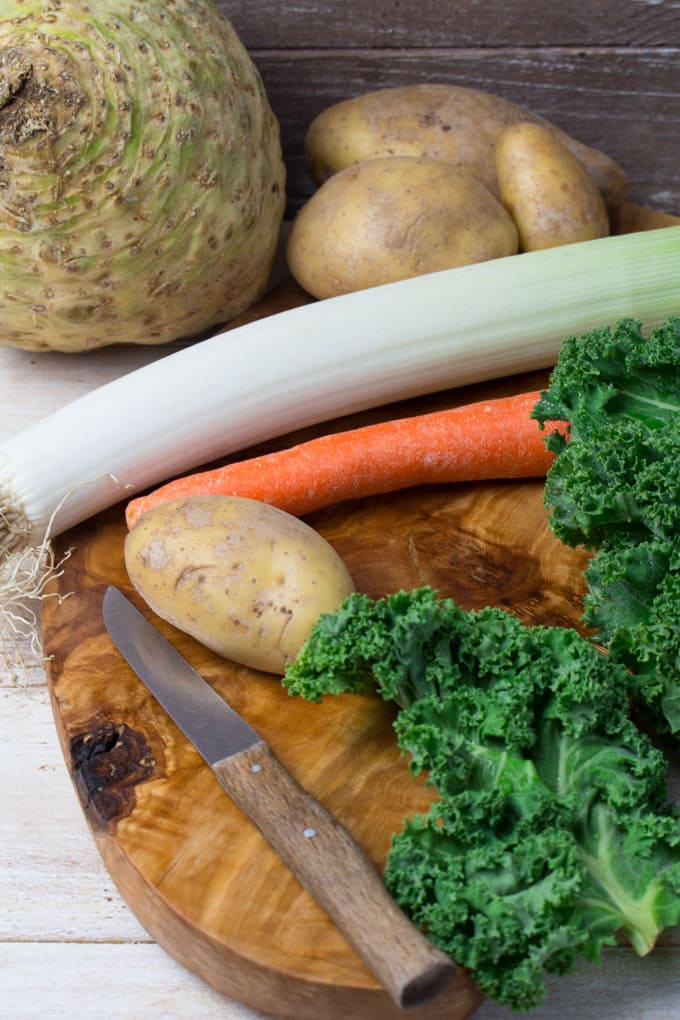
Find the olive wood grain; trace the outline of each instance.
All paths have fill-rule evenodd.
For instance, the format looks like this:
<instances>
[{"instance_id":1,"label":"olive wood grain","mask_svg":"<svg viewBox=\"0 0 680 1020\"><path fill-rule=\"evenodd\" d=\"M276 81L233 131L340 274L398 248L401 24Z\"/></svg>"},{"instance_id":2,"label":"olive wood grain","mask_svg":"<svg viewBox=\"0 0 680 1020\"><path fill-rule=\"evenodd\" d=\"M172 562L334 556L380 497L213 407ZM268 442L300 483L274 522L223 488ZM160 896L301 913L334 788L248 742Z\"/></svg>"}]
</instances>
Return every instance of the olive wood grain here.
<instances>
[{"instance_id":1,"label":"olive wood grain","mask_svg":"<svg viewBox=\"0 0 680 1020\"><path fill-rule=\"evenodd\" d=\"M247 749L213 764L213 770L221 784L243 811L256 825L281 858L336 924L401 1008L411 1007L432 999L452 982L456 969L451 960L424 937L396 905L369 859L347 832L323 807L308 794L282 766L265 742L261 741Z\"/></svg>"},{"instance_id":2,"label":"olive wood grain","mask_svg":"<svg viewBox=\"0 0 680 1020\"><path fill-rule=\"evenodd\" d=\"M146 930L177 960L222 993L264 1013L301 1020L396 1020L403 1015L347 940L219 784L214 774L120 657L104 630L101 613L105 587L116 584L145 612L128 580L123 562L124 507L120 505L64 535L57 543L57 555L72 551L52 589L67 598L45 602L44 634L49 686L62 752L98 849L121 894ZM358 589L374 596L427 583L469 609L491 603L510 608L526 621L575 625L581 612L583 555L559 545L546 526L540 481L435 487L336 506L308 518L345 559ZM205 679L257 730L289 772L345 827L381 874L392 838L407 817L426 812L436 795L424 777L413 777L394 740L394 710L376 697L348 695L313 704L289 696L276 679L223 660L156 618L155 624ZM450 987L433 1000L408 1011L413 1020L464 1020L482 1000L469 976L460 970ZM409 412L470 398L467 392L411 402ZM536 381L516 379L491 387L495 392Z\"/></svg>"}]
</instances>

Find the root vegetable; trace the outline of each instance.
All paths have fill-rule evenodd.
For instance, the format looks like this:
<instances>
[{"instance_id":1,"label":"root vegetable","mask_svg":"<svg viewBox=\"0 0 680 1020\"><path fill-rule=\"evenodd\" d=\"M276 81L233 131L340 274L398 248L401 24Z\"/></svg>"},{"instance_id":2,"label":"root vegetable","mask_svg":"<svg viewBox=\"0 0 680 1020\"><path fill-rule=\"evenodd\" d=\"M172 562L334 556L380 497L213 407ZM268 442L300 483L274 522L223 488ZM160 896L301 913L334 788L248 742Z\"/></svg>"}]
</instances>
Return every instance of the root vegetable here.
<instances>
[{"instance_id":1,"label":"root vegetable","mask_svg":"<svg viewBox=\"0 0 680 1020\"><path fill-rule=\"evenodd\" d=\"M147 604L160 616L222 656L255 669L282 674L286 663L295 657L321 612L335 610L353 589L351 578L338 553L319 533L297 518L269 505L252 500L215 496L198 496L169 502L152 510L126 535L125 561L130 579Z\"/></svg>"},{"instance_id":2,"label":"root vegetable","mask_svg":"<svg viewBox=\"0 0 680 1020\"><path fill-rule=\"evenodd\" d=\"M498 137L507 126L520 121L531 121L547 127L586 167L603 196L610 212L620 206L628 187L627 176L619 164L601 151L583 144L542 117L499 96L475 89L439 83L430 83L381 89L348 99L324 109L310 124L304 143L310 172L318 184L351 163L384 156L425 156L447 162L479 179L497 196L498 190L495 168L495 148Z\"/></svg>"},{"instance_id":3,"label":"root vegetable","mask_svg":"<svg viewBox=\"0 0 680 1020\"><path fill-rule=\"evenodd\" d=\"M125 513L129 528L134 526L141 516L157 505L191 495L233 495L265 501L295 515L304 515L344 499L357 499L419 485L495 479L544 476L554 457L545 447L544 435L529 416L539 397L539 392L528 392L331 434L273 453L180 478L130 502Z\"/></svg>"},{"instance_id":4,"label":"root vegetable","mask_svg":"<svg viewBox=\"0 0 680 1020\"><path fill-rule=\"evenodd\" d=\"M609 217L603 198L583 164L547 129L537 124L520 122L509 127L499 137L496 148L496 164L501 201L512 217L518 229L520 250L530 251L607 236L610 231Z\"/></svg>"},{"instance_id":5,"label":"root vegetable","mask_svg":"<svg viewBox=\"0 0 680 1020\"><path fill-rule=\"evenodd\" d=\"M50 349L71 352L117 343L154 344L197 335L236 316L253 302L267 283L275 253L284 205L284 172L277 125L255 66L232 27L211 0L131 0L126 4L105 0L90 5L71 0L47 4L40 0L5 0L0 21L0 343L36 351Z\"/></svg>"},{"instance_id":6,"label":"root vegetable","mask_svg":"<svg viewBox=\"0 0 680 1020\"><path fill-rule=\"evenodd\" d=\"M517 230L509 214L485 186L468 174L459 172L449 164L428 158L387 157L353 164L329 178L298 213L287 241L288 268L301 286L319 299L427 273L514 254L518 251Z\"/></svg>"}]
</instances>

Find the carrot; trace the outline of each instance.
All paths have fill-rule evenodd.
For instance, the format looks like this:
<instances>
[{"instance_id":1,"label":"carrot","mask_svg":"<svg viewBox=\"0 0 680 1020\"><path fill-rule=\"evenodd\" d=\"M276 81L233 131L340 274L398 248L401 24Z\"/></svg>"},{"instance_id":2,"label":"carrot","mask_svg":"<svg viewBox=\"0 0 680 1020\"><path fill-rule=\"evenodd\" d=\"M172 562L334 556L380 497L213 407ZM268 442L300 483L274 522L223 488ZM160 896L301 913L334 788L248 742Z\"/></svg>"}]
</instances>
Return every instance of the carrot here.
<instances>
[{"instance_id":1,"label":"carrot","mask_svg":"<svg viewBox=\"0 0 680 1020\"><path fill-rule=\"evenodd\" d=\"M546 450L541 429L529 413L539 398L539 392L529 392L416 416L384 422L317 438L290 448L177 479L129 502L126 512L127 525L131 528L142 514L161 502L198 494L233 495L264 501L299 517L342 500L356 499L426 484L544 476L554 456Z\"/></svg>"}]
</instances>

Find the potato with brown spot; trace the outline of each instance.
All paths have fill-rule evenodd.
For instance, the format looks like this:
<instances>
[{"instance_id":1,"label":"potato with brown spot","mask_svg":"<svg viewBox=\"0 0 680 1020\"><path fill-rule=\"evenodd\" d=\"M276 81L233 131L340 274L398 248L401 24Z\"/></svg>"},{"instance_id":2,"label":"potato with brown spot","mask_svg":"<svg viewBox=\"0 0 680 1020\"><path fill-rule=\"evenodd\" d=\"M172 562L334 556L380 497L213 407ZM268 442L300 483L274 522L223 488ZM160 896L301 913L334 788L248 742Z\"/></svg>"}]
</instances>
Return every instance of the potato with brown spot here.
<instances>
[{"instance_id":1,"label":"potato with brown spot","mask_svg":"<svg viewBox=\"0 0 680 1020\"><path fill-rule=\"evenodd\" d=\"M518 251L517 230L509 214L481 182L443 162L423 157L388 157L353 164L329 178L299 212L292 226L286 247L289 270L300 285L316 298L326 298L431 272L514 254Z\"/></svg>"},{"instance_id":2,"label":"potato with brown spot","mask_svg":"<svg viewBox=\"0 0 680 1020\"><path fill-rule=\"evenodd\" d=\"M537 124L521 123L508 127L499 139L496 150L496 162L501 200L517 225L521 251L533 251L607 236L610 231L608 213L603 199L584 166L551 132Z\"/></svg>"},{"instance_id":3,"label":"potato with brown spot","mask_svg":"<svg viewBox=\"0 0 680 1020\"><path fill-rule=\"evenodd\" d=\"M423 83L381 89L346 99L323 110L310 124L305 139L305 151L310 172L317 185L347 166L360 161L388 156L425 156L446 162L482 181L497 197L498 193L495 165L495 149L499 136L508 126L520 122L534 122L551 131L585 166L604 198L608 209L615 210L620 206L628 187L627 176L620 165L606 154L577 140L544 118L500 96L485 91L442 83Z\"/></svg>"},{"instance_id":4,"label":"potato with brown spot","mask_svg":"<svg viewBox=\"0 0 680 1020\"><path fill-rule=\"evenodd\" d=\"M283 674L286 663L294 659L320 614L335 610L353 590L353 582L340 556L320 534L301 520L268 504L238 497L216 496L193 496L158 505L143 515L125 538L125 561L130 581L151 609L160 617L228 659L261 671Z\"/></svg>"}]
</instances>

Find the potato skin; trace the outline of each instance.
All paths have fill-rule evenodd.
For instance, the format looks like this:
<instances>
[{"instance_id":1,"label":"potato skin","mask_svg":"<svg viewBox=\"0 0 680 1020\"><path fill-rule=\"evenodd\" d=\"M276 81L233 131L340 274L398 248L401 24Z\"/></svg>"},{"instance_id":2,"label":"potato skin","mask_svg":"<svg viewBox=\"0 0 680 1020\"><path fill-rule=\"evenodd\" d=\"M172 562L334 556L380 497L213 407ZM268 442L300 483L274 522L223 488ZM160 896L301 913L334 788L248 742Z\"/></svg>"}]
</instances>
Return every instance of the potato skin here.
<instances>
[{"instance_id":1,"label":"potato skin","mask_svg":"<svg viewBox=\"0 0 680 1020\"><path fill-rule=\"evenodd\" d=\"M497 196L498 191L495 169L495 145L502 131L511 124L522 121L532 121L550 129L565 146L584 163L611 211L619 207L628 189L627 175L619 164L601 151L583 144L538 115L491 93L466 87L430 83L395 87L369 92L337 103L323 110L310 124L305 139L306 158L311 175L317 184L352 163L385 156L426 156L444 161L480 180Z\"/></svg>"},{"instance_id":2,"label":"potato skin","mask_svg":"<svg viewBox=\"0 0 680 1020\"><path fill-rule=\"evenodd\" d=\"M414 157L388 157L353 164L329 178L298 213L291 227L286 252L290 271L299 284L316 298L325 298L436 271L513 254L518 250L517 229L505 209L480 182L440 161Z\"/></svg>"},{"instance_id":3,"label":"potato skin","mask_svg":"<svg viewBox=\"0 0 680 1020\"><path fill-rule=\"evenodd\" d=\"M496 162L501 200L517 225L521 251L533 251L606 236L610 233L608 213L603 199L584 166L549 130L533 123L518 123L508 128L499 138L496 150Z\"/></svg>"},{"instance_id":4,"label":"potato skin","mask_svg":"<svg viewBox=\"0 0 680 1020\"><path fill-rule=\"evenodd\" d=\"M296 517L267 504L238 497L216 496L192 496L157 505L141 517L125 538L124 556L130 581L151 609L159 616L224 657L254 669L283 675L286 663L294 659L320 613L334 610L353 589L353 582L339 555L319 533Z\"/></svg>"}]
</instances>

